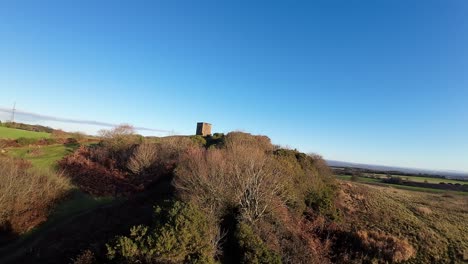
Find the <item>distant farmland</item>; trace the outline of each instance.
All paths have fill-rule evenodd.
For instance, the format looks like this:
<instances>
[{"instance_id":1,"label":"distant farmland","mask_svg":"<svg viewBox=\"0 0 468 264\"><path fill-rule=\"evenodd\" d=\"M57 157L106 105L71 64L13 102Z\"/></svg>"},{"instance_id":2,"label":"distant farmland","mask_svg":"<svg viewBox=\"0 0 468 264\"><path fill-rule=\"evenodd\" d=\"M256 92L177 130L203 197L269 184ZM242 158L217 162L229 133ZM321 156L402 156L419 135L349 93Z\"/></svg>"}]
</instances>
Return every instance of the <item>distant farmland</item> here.
<instances>
[{"instance_id":1,"label":"distant farmland","mask_svg":"<svg viewBox=\"0 0 468 264\"><path fill-rule=\"evenodd\" d=\"M406 180L414 182L421 182L436 183L440 183L440 182L456 184L457 183L464 184L468 184L468 181L459 180L455 179L450 179L435 177L414 176L396 175L390 175L394 177L399 177L404 180ZM372 176L378 178L383 179L387 178L387 175L383 174L366 174L364 175L368 177Z\"/></svg>"},{"instance_id":2,"label":"distant farmland","mask_svg":"<svg viewBox=\"0 0 468 264\"><path fill-rule=\"evenodd\" d=\"M49 133L41 132L36 132L11 128L5 127L1 127L0 125L0 139L9 139L28 138L49 138L50 134Z\"/></svg>"}]
</instances>

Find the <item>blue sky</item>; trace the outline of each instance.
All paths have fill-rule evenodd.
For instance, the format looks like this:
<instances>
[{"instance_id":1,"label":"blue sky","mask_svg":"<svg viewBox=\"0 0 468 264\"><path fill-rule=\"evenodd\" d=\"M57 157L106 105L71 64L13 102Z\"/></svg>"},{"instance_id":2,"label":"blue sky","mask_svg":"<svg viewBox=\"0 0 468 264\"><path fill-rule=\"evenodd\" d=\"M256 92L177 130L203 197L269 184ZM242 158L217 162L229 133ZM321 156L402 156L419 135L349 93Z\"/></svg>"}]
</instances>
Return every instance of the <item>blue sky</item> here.
<instances>
[{"instance_id":1,"label":"blue sky","mask_svg":"<svg viewBox=\"0 0 468 264\"><path fill-rule=\"evenodd\" d=\"M211 122L216 132L239 130L270 136L274 143L321 154L326 158L346 161L436 169L468 170L468 11L468 3L464 0L417 1L395 0L250 1L18 1L0 2L0 107L11 107L15 100L20 110L65 118L93 120L111 123L130 123L136 126L167 130L182 134L193 134L197 120ZM27 121L93 133L100 127L36 120Z\"/></svg>"}]
</instances>

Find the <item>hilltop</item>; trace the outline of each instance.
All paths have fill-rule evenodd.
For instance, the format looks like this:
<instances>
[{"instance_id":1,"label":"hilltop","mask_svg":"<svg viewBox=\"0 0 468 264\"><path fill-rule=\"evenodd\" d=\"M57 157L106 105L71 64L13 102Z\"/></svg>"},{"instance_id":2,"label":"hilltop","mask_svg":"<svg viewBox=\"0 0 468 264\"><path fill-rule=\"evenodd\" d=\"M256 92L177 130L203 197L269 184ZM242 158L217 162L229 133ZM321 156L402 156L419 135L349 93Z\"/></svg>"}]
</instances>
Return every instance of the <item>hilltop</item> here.
<instances>
[{"instance_id":1,"label":"hilltop","mask_svg":"<svg viewBox=\"0 0 468 264\"><path fill-rule=\"evenodd\" d=\"M72 141L57 141L49 145L32 145L7 148L7 155L0 156L0 191L7 194L0 205L6 209L0 219L0 263L173 263L445 263L467 261L468 231L463 224L468 214L468 196L450 191L436 193L396 189L396 185L376 184L361 176L357 182L351 182L349 178L335 175L320 156L307 154L273 145L267 136L236 132L203 136L141 137L129 125L102 132L99 139L91 142L85 137L77 137Z\"/></svg>"}]
</instances>

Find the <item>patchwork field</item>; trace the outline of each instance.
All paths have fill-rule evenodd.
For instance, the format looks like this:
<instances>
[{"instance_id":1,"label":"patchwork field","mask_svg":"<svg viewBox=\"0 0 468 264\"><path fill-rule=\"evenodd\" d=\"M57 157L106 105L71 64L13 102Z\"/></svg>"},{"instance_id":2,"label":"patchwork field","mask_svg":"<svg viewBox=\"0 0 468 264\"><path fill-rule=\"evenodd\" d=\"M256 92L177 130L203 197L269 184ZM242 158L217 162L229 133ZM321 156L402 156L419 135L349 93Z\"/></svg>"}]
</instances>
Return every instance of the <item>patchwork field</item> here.
<instances>
[{"instance_id":1,"label":"patchwork field","mask_svg":"<svg viewBox=\"0 0 468 264\"><path fill-rule=\"evenodd\" d=\"M448 179L432 177L416 176L412 176L394 175L390 175L393 177L399 177L405 180L416 182L438 183L442 182L447 183L451 183L455 184L457 183L464 184L468 184L468 181L464 181L455 179ZM365 176L369 176L381 178L385 178L388 176L384 174L365 174Z\"/></svg>"},{"instance_id":2,"label":"patchwork field","mask_svg":"<svg viewBox=\"0 0 468 264\"><path fill-rule=\"evenodd\" d=\"M359 177L358 182L367 184L371 185L375 185L397 189L413 191L432 193L450 193L459 195L468 196L468 192L464 191L448 190L426 187L418 186L411 186L402 184L398 184L386 183L381 180L385 177L380 178L376 177L375 178L365 177ZM433 182L427 182L437 184L443 182L451 184L468 185L468 182L459 180L436 179L439 181ZM341 180L351 181L351 176L347 175L336 175L337 178ZM421 183L424 183L424 180L412 180L410 175L409 180L410 181ZM406 177L401 179L406 180ZM419 178L419 177L413 177L414 178ZM420 177L423 178L427 177Z\"/></svg>"},{"instance_id":3,"label":"patchwork field","mask_svg":"<svg viewBox=\"0 0 468 264\"><path fill-rule=\"evenodd\" d=\"M49 133L41 132L36 132L30 131L11 128L5 127L0 126L0 139L16 139L24 137L25 138L36 138L34 139L43 138L49 138L50 134Z\"/></svg>"}]
</instances>

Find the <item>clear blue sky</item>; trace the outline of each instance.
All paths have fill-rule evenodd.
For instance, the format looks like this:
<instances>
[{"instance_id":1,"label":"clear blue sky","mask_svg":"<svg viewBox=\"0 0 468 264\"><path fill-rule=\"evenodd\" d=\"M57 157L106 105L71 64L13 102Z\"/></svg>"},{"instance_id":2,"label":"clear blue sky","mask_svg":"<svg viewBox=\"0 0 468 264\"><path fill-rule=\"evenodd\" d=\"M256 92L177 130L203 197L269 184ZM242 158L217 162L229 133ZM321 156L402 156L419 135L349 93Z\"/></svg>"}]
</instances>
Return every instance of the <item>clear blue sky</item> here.
<instances>
[{"instance_id":1,"label":"clear blue sky","mask_svg":"<svg viewBox=\"0 0 468 264\"><path fill-rule=\"evenodd\" d=\"M16 100L18 109L57 117L93 120L114 123L130 123L137 126L171 130L181 134L193 134L197 120L213 123L215 132L238 130L267 135L276 143L323 155L326 159L436 169L468 170L468 2L464 0L397 0L249 1L36 1L18 1L0 2L0 107L11 107ZM56 125L70 130L95 131L95 127L62 123Z\"/></svg>"}]
</instances>

